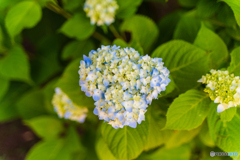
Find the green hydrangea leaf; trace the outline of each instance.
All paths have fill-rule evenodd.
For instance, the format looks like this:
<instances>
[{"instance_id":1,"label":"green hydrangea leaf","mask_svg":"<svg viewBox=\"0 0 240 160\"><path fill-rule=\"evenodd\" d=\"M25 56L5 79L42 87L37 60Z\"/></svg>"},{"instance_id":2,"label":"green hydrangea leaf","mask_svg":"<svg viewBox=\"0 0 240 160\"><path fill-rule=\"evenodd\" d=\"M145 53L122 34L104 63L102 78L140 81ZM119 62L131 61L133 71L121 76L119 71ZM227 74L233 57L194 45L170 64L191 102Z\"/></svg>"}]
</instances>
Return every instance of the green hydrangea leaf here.
<instances>
[{"instance_id":1,"label":"green hydrangea leaf","mask_svg":"<svg viewBox=\"0 0 240 160\"><path fill-rule=\"evenodd\" d=\"M239 129L240 128L236 127L240 125L240 118L238 114L235 114L231 121L227 122L224 122L222 121L217 113L217 106L219 105L212 102L210 105L210 111L208 117L207 116L209 131L211 136L213 140L219 148L226 152L240 152L240 150L239 145L240 147ZM236 155L234 158L235 159L237 159Z\"/></svg>"},{"instance_id":2,"label":"green hydrangea leaf","mask_svg":"<svg viewBox=\"0 0 240 160\"><path fill-rule=\"evenodd\" d=\"M73 41L67 44L64 48L62 54L62 58L66 60L67 59L73 59L82 58L84 54L85 55L89 55L88 54L91 50L95 48L94 45L94 43L90 40L86 40L84 41Z\"/></svg>"},{"instance_id":3,"label":"green hydrangea leaf","mask_svg":"<svg viewBox=\"0 0 240 160\"><path fill-rule=\"evenodd\" d=\"M202 75L206 74L209 70L209 57L207 53L201 49L186 42L179 40L173 40L158 47L153 53L151 57L159 57L163 59L164 65L165 66L169 69L171 75L178 89L181 93L186 91L199 85L200 84L196 81L201 78Z\"/></svg>"},{"instance_id":4,"label":"green hydrangea leaf","mask_svg":"<svg viewBox=\"0 0 240 160\"><path fill-rule=\"evenodd\" d=\"M232 120L235 115L237 111L237 108L236 107L232 107L230 108L229 108L220 113L220 117L223 122L227 122Z\"/></svg>"},{"instance_id":5,"label":"green hydrangea leaf","mask_svg":"<svg viewBox=\"0 0 240 160\"><path fill-rule=\"evenodd\" d=\"M218 1L214 0L200 0L197 5L196 10L197 8L197 15L200 17L204 18L208 18L215 14L218 10L220 6L220 2L219 4Z\"/></svg>"},{"instance_id":6,"label":"green hydrangea leaf","mask_svg":"<svg viewBox=\"0 0 240 160\"><path fill-rule=\"evenodd\" d=\"M106 123L103 123L101 127L101 133L104 140L108 146L113 155L118 159L124 159L129 160L138 157L143 150L146 143L147 137L147 127L148 127L146 123L142 122L142 124L137 126L137 128L131 128L127 126L122 127L124 128L115 129L110 125Z\"/></svg>"},{"instance_id":7,"label":"green hydrangea leaf","mask_svg":"<svg viewBox=\"0 0 240 160\"><path fill-rule=\"evenodd\" d=\"M207 95L203 92L195 90L190 90L176 98L170 106L167 113L167 122L165 128L169 129L184 130L189 130L197 127L202 124L208 113L210 100Z\"/></svg>"},{"instance_id":8,"label":"green hydrangea leaf","mask_svg":"<svg viewBox=\"0 0 240 160\"><path fill-rule=\"evenodd\" d=\"M178 23L174 32L173 38L175 39L179 39L192 43L196 37L199 30L201 26L200 20L197 19L190 16L184 15L180 20Z\"/></svg>"},{"instance_id":9,"label":"green hydrangea leaf","mask_svg":"<svg viewBox=\"0 0 240 160\"><path fill-rule=\"evenodd\" d=\"M71 127L70 127L65 138L53 139L45 141L41 141L34 145L28 153L25 160L69 160L73 158L74 153L77 153L75 152L81 153L82 157L81 159L82 159L86 158L85 153L85 149L84 149L79 141L79 138L75 130Z\"/></svg>"},{"instance_id":10,"label":"green hydrangea leaf","mask_svg":"<svg viewBox=\"0 0 240 160\"><path fill-rule=\"evenodd\" d=\"M31 28L33 27L40 21L42 14L40 5L37 2L33 1L23 1L19 3L11 8L7 14L5 21L6 23L6 27L11 37L13 37L20 33L24 28Z\"/></svg>"},{"instance_id":11,"label":"green hydrangea leaf","mask_svg":"<svg viewBox=\"0 0 240 160\"><path fill-rule=\"evenodd\" d=\"M113 160L117 160L116 156L115 158L114 156L109 149L107 145L103 139L104 138L100 137L97 142L96 145L96 151L98 156L100 160L107 160L105 159Z\"/></svg>"},{"instance_id":12,"label":"green hydrangea leaf","mask_svg":"<svg viewBox=\"0 0 240 160\"><path fill-rule=\"evenodd\" d=\"M82 40L86 39L91 36L95 29L95 25L91 25L90 20L90 19L86 17L86 15L81 13L77 13L79 14L76 14L70 19L64 23L60 30L61 32L62 33L71 38L77 38L78 40Z\"/></svg>"},{"instance_id":13,"label":"green hydrangea leaf","mask_svg":"<svg viewBox=\"0 0 240 160\"><path fill-rule=\"evenodd\" d=\"M195 45L210 53L210 68L217 68L227 59L228 55L228 51L227 47L224 42L219 36L209 29L207 28L202 24L201 29L200 29L196 38L194 42Z\"/></svg>"},{"instance_id":14,"label":"green hydrangea leaf","mask_svg":"<svg viewBox=\"0 0 240 160\"><path fill-rule=\"evenodd\" d=\"M173 148L169 149L165 147L159 149L152 154L148 157L146 158L149 160L155 160L159 159L168 160L189 160L191 155L191 151L190 146L186 145L181 146L176 148Z\"/></svg>"},{"instance_id":15,"label":"green hydrangea leaf","mask_svg":"<svg viewBox=\"0 0 240 160\"><path fill-rule=\"evenodd\" d=\"M17 103L17 107L18 111L22 118L26 119L30 119L35 117L38 116L43 115L47 113L47 111L45 107L45 101L44 96L41 90L33 90L23 95L23 96Z\"/></svg>"},{"instance_id":16,"label":"green hydrangea leaf","mask_svg":"<svg viewBox=\"0 0 240 160\"><path fill-rule=\"evenodd\" d=\"M240 27L240 4L238 0L220 0L226 3L231 7L233 11L237 22Z\"/></svg>"},{"instance_id":17,"label":"green hydrangea leaf","mask_svg":"<svg viewBox=\"0 0 240 160\"><path fill-rule=\"evenodd\" d=\"M58 138L60 135L64 130L64 129L63 125L59 119L51 116L38 116L40 117L36 117L29 120L26 120L25 123L26 124L30 127L32 128L32 129L38 136L47 140L51 139Z\"/></svg>"},{"instance_id":18,"label":"green hydrangea leaf","mask_svg":"<svg viewBox=\"0 0 240 160\"><path fill-rule=\"evenodd\" d=\"M29 87L28 85L17 82L11 82L11 83L8 90L5 95L0 101L0 122L3 122L11 120L18 117L19 115L16 105L16 104L22 96L23 93L29 89Z\"/></svg>"},{"instance_id":19,"label":"green hydrangea leaf","mask_svg":"<svg viewBox=\"0 0 240 160\"><path fill-rule=\"evenodd\" d=\"M143 0L126 0L128 1L122 0L117 0L117 5L118 3L119 9L118 8L116 16L117 18L121 18L123 19L131 17L137 10L137 7L141 4Z\"/></svg>"},{"instance_id":20,"label":"green hydrangea leaf","mask_svg":"<svg viewBox=\"0 0 240 160\"><path fill-rule=\"evenodd\" d=\"M132 39L130 40L139 42L143 49L145 53L148 53L153 43L156 39L158 36L159 32L156 24L150 19L144 16L140 15L136 15L127 19L121 24L120 29L123 33L123 31L127 31L131 32Z\"/></svg>"},{"instance_id":21,"label":"green hydrangea leaf","mask_svg":"<svg viewBox=\"0 0 240 160\"><path fill-rule=\"evenodd\" d=\"M119 46L125 48L125 47L129 47L129 46L124 40L120 39L116 39L113 41L113 45Z\"/></svg>"},{"instance_id":22,"label":"green hydrangea leaf","mask_svg":"<svg viewBox=\"0 0 240 160\"><path fill-rule=\"evenodd\" d=\"M211 147L214 147L215 145L215 144L210 135L209 129L208 126L207 121L203 121L205 122L203 124L200 132L199 135L200 140L202 141L204 145Z\"/></svg>"},{"instance_id":23,"label":"green hydrangea leaf","mask_svg":"<svg viewBox=\"0 0 240 160\"><path fill-rule=\"evenodd\" d=\"M10 50L1 58L0 59L0 74L2 77L6 77L7 79L20 80L31 83L30 73L30 69L28 59L26 54L24 50L19 46L15 46Z\"/></svg>"},{"instance_id":24,"label":"green hydrangea leaf","mask_svg":"<svg viewBox=\"0 0 240 160\"><path fill-rule=\"evenodd\" d=\"M236 48L231 52L231 62L229 68L228 66L228 70L230 73L234 73L235 76L240 76L240 57L239 55L240 51L240 47Z\"/></svg>"}]
</instances>

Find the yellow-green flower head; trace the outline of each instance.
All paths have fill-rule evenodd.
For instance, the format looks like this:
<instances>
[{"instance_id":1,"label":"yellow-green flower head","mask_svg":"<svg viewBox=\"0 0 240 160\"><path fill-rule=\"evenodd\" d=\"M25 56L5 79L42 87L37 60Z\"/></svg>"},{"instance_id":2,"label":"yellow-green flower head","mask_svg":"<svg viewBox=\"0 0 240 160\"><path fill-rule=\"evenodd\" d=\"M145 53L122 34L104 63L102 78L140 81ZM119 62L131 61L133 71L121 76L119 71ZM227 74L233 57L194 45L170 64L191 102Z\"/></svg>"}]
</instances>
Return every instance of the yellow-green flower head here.
<instances>
[{"instance_id":1,"label":"yellow-green flower head","mask_svg":"<svg viewBox=\"0 0 240 160\"><path fill-rule=\"evenodd\" d=\"M103 24L109 25L114 22L115 15L118 8L118 4L117 4L116 0L86 0L86 1L84 5L84 10L86 13L89 18L90 16L91 24L97 24L98 26L105 25Z\"/></svg>"},{"instance_id":2,"label":"yellow-green flower head","mask_svg":"<svg viewBox=\"0 0 240 160\"><path fill-rule=\"evenodd\" d=\"M69 119L75 121L82 123L84 122L87 115L88 109L85 107L81 107L73 103L69 98L60 88L56 88L55 91L55 93L52 100L52 103L54 107L55 112L57 112L58 116L61 118Z\"/></svg>"},{"instance_id":3,"label":"yellow-green flower head","mask_svg":"<svg viewBox=\"0 0 240 160\"><path fill-rule=\"evenodd\" d=\"M210 99L214 101L214 103L221 103L218 105L217 112L219 113L231 107L235 107L240 104L240 83L239 76L235 76L234 78L234 74L229 75L229 72L227 71L223 71L217 70L219 71L213 70L211 70L210 73L205 76L201 76L203 77L197 82L200 82L204 84L207 84L206 88L203 90L209 94Z\"/></svg>"}]
</instances>

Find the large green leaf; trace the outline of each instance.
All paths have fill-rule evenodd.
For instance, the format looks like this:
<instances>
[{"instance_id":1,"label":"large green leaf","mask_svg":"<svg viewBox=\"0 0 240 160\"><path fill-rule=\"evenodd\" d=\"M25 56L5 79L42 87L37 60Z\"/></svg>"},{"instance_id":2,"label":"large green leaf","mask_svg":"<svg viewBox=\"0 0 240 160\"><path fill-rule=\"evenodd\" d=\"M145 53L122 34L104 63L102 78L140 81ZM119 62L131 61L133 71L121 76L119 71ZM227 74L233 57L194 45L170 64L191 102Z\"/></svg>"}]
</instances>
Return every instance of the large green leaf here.
<instances>
[{"instance_id":1,"label":"large green leaf","mask_svg":"<svg viewBox=\"0 0 240 160\"><path fill-rule=\"evenodd\" d=\"M240 142L239 131L240 119L239 115L236 114L230 122L224 122L222 121L217 113L217 105L219 105L212 102L210 106L210 111L208 117L208 121L209 131L212 138L218 147L222 149L223 151L228 152L240 152Z\"/></svg>"},{"instance_id":2,"label":"large green leaf","mask_svg":"<svg viewBox=\"0 0 240 160\"><path fill-rule=\"evenodd\" d=\"M137 158L143 150L146 143L147 137L147 127L148 127L146 123L142 122L142 124L137 126L137 128L131 128L127 126L122 127L124 128L115 129L110 125L106 123L102 123L101 130L102 136L107 145L114 156L119 159L123 159L127 160Z\"/></svg>"},{"instance_id":3,"label":"large green leaf","mask_svg":"<svg viewBox=\"0 0 240 160\"><path fill-rule=\"evenodd\" d=\"M182 17L178 23L174 32L174 39L179 39L184 40L188 42L192 43L196 37L201 25L200 20L197 19L190 16L184 15Z\"/></svg>"},{"instance_id":4,"label":"large green leaf","mask_svg":"<svg viewBox=\"0 0 240 160\"><path fill-rule=\"evenodd\" d=\"M227 122L232 120L232 119L235 115L237 111L237 107L232 107L230 108L229 108L220 113L220 117L223 122Z\"/></svg>"},{"instance_id":5,"label":"large green leaf","mask_svg":"<svg viewBox=\"0 0 240 160\"><path fill-rule=\"evenodd\" d=\"M200 17L204 18L208 18L215 14L219 8L220 4L221 3L217 3L219 2L215 0L200 0L197 5L196 10L197 8L197 15Z\"/></svg>"},{"instance_id":6,"label":"large green leaf","mask_svg":"<svg viewBox=\"0 0 240 160\"><path fill-rule=\"evenodd\" d=\"M240 5L239 0L220 0L226 2L232 9L234 13L236 20L239 26L240 26Z\"/></svg>"},{"instance_id":7,"label":"large green leaf","mask_svg":"<svg viewBox=\"0 0 240 160\"><path fill-rule=\"evenodd\" d=\"M0 100L0 120L1 122L6 121L12 120L14 118L18 117L18 112L16 107L16 103L25 91L29 89L29 87L28 85L17 82L12 82L7 92L4 97Z\"/></svg>"},{"instance_id":8,"label":"large green leaf","mask_svg":"<svg viewBox=\"0 0 240 160\"><path fill-rule=\"evenodd\" d=\"M60 31L69 37L74 38L76 38L80 40L86 39L91 36L95 29L95 25L91 25L89 18L87 18L85 14L75 14L72 18L65 22L61 28Z\"/></svg>"},{"instance_id":9,"label":"large green leaf","mask_svg":"<svg viewBox=\"0 0 240 160\"><path fill-rule=\"evenodd\" d=\"M217 68L227 59L228 55L228 51L227 47L224 42L219 36L209 29L207 28L202 24L201 29L200 29L196 38L194 42L195 45L205 50L205 51L210 53L210 68Z\"/></svg>"},{"instance_id":10,"label":"large green leaf","mask_svg":"<svg viewBox=\"0 0 240 160\"><path fill-rule=\"evenodd\" d=\"M31 74L33 79L35 83L39 84L43 84L44 83L53 77L61 73L62 67L60 64L59 59L59 52L61 51L63 43L63 35L60 35L48 34L41 39L40 38L38 45L36 49L37 54L32 58L31 63ZM32 32L28 34L32 34L35 32Z\"/></svg>"},{"instance_id":11,"label":"large green leaf","mask_svg":"<svg viewBox=\"0 0 240 160\"><path fill-rule=\"evenodd\" d=\"M184 146L176 147L178 148L168 149L164 147L159 149L152 154L148 157L146 158L149 160L161 160L159 159L168 160L189 160L191 155L191 151L190 146L186 145L182 145Z\"/></svg>"},{"instance_id":12,"label":"large green leaf","mask_svg":"<svg viewBox=\"0 0 240 160\"><path fill-rule=\"evenodd\" d=\"M204 121L203 125L202 126L201 130L199 134L199 138L200 138L204 145L211 147L214 147L215 145L215 144L210 135L208 126L207 121Z\"/></svg>"},{"instance_id":13,"label":"large green leaf","mask_svg":"<svg viewBox=\"0 0 240 160\"><path fill-rule=\"evenodd\" d=\"M96 144L96 151L98 156L100 160L107 160L105 159L113 160L117 160L117 158L115 158L109 149L107 145L103 139L104 138L100 137Z\"/></svg>"},{"instance_id":14,"label":"large green leaf","mask_svg":"<svg viewBox=\"0 0 240 160\"><path fill-rule=\"evenodd\" d=\"M125 20L120 27L120 29L123 33L123 31L127 31L131 32L131 41L136 41L140 43L146 53L148 53L153 43L156 39L158 36L159 32L157 27L155 23L150 19L144 16L140 15L135 15Z\"/></svg>"},{"instance_id":15,"label":"large green leaf","mask_svg":"<svg viewBox=\"0 0 240 160\"><path fill-rule=\"evenodd\" d=\"M66 45L64 49L63 48L62 58L65 59L71 59L82 58L83 55L87 55L88 57L88 53L95 48L93 42L89 40L85 40L87 41L73 41Z\"/></svg>"},{"instance_id":16,"label":"large green leaf","mask_svg":"<svg viewBox=\"0 0 240 160\"><path fill-rule=\"evenodd\" d=\"M26 82L31 82L30 75L30 71L29 64L26 53L25 52L21 47L17 46L16 46L9 50L4 57L0 58L0 75L9 79L20 80L22 80Z\"/></svg>"},{"instance_id":17,"label":"large green leaf","mask_svg":"<svg viewBox=\"0 0 240 160\"><path fill-rule=\"evenodd\" d=\"M228 70L230 73L234 73L235 76L240 76L240 57L239 55L240 51L240 47L236 48L231 52L231 62L229 68L228 66Z\"/></svg>"},{"instance_id":18,"label":"large green leaf","mask_svg":"<svg viewBox=\"0 0 240 160\"><path fill-rule=\"evenodd\" d=\"M41 141L36 144L31 149L27 155L26 160L71 160L73 155L75 152L79 152L82 154L81 160L85 158L85 153L84 149L79 142L79 139L77 134L75 130L71 127L70 127L66 138L54 139L46 141Z\"/></svg>"},{"instance_id":19,"label":"large green leaf","mask_svg":"<svg viewBox=\"0 0 240 160\"><path fill-rule=\"evenodd\" d=\"M17 107L18 111L22 118L27 119L33 118L37 116L43 115L47 113L44 102L44 96L42 92L43 91L38 90L34 90L27 93L21 98L17 104Z\"/></svg>"},{"instance_id":20,"label":"large green leaf","mask_svg":"<svg viewBox=\"0 0 240 160\"><path fill-rule=\"evenodd\" d=\"M161 44L171 40L173 38L174 32L175 29L183 14L183 11L175 11L177 12L173 12L167 15L160 19L159 23L158 21L158 26L160 31L162 31L164 32L161 32L159 38L158 43Z\"/></svg>"},{"instance_id":21,"label":"large green leaf","mask_svg":"<svg viewBox=\"0 0 240 160\"><path fill-rule=\"evenodd\" d=\"M116 16L119 18L127 18L131 16L137 11L137 7L140 5L143 0L117 0L117 5L118 3L119 9L118 8L117 12Z\"/></svg>"},{"instance_id":22,"label":"large green leaf","mask_svg":"<svg viewBox=\"0 0 240 160\"><path fill-rule=\"evenodd\" d=\"M152 57L160 57L163 59L164 65L168 68L173 79L176 85L180 90L182 92L184 92L199 85L200 84L196 81L201 78L202 75L206 74L209 70L208 65L209 57L208 57L206 52L201 49L186 42L179 40L174 40L160 46L153 52Z\"/></svg>"},{"instance_id":23,"label":"large green leaf","mask_svg":"<svg viewBox=\"0 0 240 160\"><path fill-rule=\"evenodd\" d=\"M201 129L201 125L200 127L190 130L182 130L174 131L172 135L171 133L171 136L165 144L165 147L168 148L173 148L178 147L186 143L188 143L192 141L194 137L195 138L198 135Z\"/></svg>"},{"instance_id":24,"label":"large green leaf","mask_svg":"<svg viewBox=\"0 0 240 160\"><path fill-rule=\"evenodd\" d=\"M195 90L190 90L183 94L182 94L177 98L176 98L170 106L167 113L167 121L165 129L166 128L170 129L185 130L189 130L197 127L202 124L208 113L210 100L208 97L208 95L203 92Z\"/></svg>"},{"instance_id":25,"label":"large green leaf","mask_svg":"<svg viewBox=\"0 0 240 160\"><path fill-rule=\"evenodd\" d=\"M20 33L24 28L31 28L33 27L40 21L41 17L42 14L40 5L37 2L33 1L23 1L12 7L7 14L5 21L6 23L6 27L10 35L13 37Z\"/></svg>"},{"instance_id":26,"label":"large green leaf","mask_svg":"<svg viewBox=\"0 0 240 160\"><path fill-rule=\"evenodd\" d=\"M38 136L47 140L51 139L58 138L60 135L64 130L63 124L62 124L60 120L52 116L38 116L40 117L36 117L29 120L26 120L25 123L26 124L30 127L32 128L32 129Z\"/></svg>"},{"instance_id":27,"label":"large green leaf","mask_svg":"<svg viewBox=\"0 0 240 160\"><path fill-rule=\"evenodd\" d=\"M87 97L83 91L81 91L81 87L79 85L79 77L78 72L81 58L77 60L73 61L65 70L62 76L59 80L56 86L61 88L69 97L72 101L80 106L94 107L94 102L92 99L92 97Z\"/></svg>"}]
</instances>

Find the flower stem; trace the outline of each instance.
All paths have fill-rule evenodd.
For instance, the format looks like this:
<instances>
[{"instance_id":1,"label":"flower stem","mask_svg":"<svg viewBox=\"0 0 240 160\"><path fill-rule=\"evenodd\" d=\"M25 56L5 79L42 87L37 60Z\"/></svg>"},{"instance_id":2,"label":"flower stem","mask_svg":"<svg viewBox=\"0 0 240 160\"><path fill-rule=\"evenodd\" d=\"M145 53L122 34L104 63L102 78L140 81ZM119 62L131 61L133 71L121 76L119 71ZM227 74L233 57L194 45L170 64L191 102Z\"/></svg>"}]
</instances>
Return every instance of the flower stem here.
<instances>
[{"instance_id":1,"label":"flower stem","mask_svg":"<svg viewBox=\"0 0 240 160\"><path fill-rule=\"evenodd\" d=\"M109 27L110 30L116 38L119 38L124 40L124 39L118 32L115 27L111 24Z\"/></svg>"}]
</instances>

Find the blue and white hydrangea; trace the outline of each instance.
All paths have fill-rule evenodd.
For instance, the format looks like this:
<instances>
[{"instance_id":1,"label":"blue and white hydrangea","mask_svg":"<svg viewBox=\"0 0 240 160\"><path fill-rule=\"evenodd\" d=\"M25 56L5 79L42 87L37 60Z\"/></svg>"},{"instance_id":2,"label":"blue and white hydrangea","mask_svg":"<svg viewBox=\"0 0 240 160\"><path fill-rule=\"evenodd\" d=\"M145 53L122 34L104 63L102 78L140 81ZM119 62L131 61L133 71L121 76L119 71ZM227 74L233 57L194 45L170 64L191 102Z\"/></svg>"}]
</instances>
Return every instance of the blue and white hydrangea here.
<instances>
[{"instance_id":1,"label":"blue and white hydrangea","mask_svg":"<svg viewBox=\"0 0 240 160\"><path fill-rule=\"evenodd\" d=\"M82 123L84 122L87 115L88 109L85 107L81 107L72 102L70 98L59 88L58 87L55 89L55 93L52 100L52 103L54 107L55 112L57 113L60 118L70 119L71 120L76 121L80 123Z\"/></svg>"},{"instance_id":2,"label":"blue and white hydrangea","mask_svg":"<svg viewBox=\"0 0 240 160\"><path fill-rule=\"evenodd\" d=\"M99 119L107 121L115 128L122 128L126 125L134 128L143 121L145 120L145 113L149 104L151 104L153 99L157 99L160 92L165 90L170 81L169 76L169 70L163 66L162 58L152 58L147 55L141 56L134 48L121 48L115 45L113 46L103 46L95 51L94 49L89 53L89 57L84 55L83 59L80 63L80 69L79 71L80 79L79 83L81 87L81 90L85 92L86 96L93 97L95 104L94 114L99 116Z\"/></svg>"},{"instance_id":3,"label":"blue and white hydrangea","mask_svg":"<svg viewBox=\"0 0 240 160\"><path fill-rule=\"evenodd\" d=\"M116 11L118 9L118 5L116 1L117 0L86 0L85 4L84 5L84 10L86 13L89 18L90 16L91 24L97 24L98 26L105 25L103 24L109 25L114 22Z\"/></svg>"}]
</instances>

